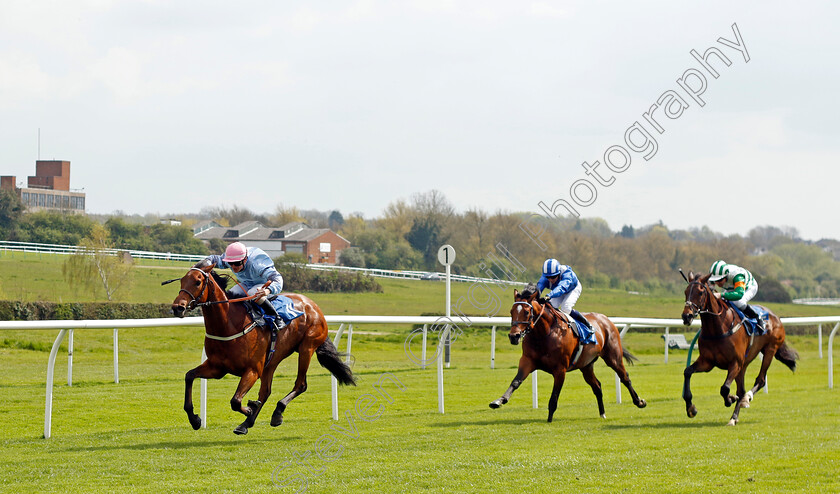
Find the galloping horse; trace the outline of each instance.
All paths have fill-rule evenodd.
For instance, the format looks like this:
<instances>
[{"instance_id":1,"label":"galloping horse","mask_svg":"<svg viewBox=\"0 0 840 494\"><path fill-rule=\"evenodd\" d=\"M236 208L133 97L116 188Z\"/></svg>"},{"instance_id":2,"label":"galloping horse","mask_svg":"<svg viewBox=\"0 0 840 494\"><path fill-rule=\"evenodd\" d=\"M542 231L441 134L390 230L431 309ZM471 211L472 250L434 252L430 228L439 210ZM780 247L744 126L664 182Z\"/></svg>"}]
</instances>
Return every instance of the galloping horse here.
<instances>
[{"instance_id":1,"label":"galloping horse","mask_svg":"<svg viewBox=\"0 0 840 494\"><path fill-rule=\"evenodd\" d=\"M180 279L181 289L172 304L173 314L183 318L187 311L197 306L201 306L206 330L204 345L207 360L197 367L187 372L185 378L186 383L184 409L194 430L201 426L201 419L194 413L192 399L192 386L195 378L219 379L229 373L242 378L230 402L232 409L246 416L245 421L234 429L235 434L246 434L253 425L270 392L274 373L279 363L295 351L299 352L297 377L292 391L278 402L270 422L273 427L282 424L284 411L290 401L307 390L306 374L314 352L319 363L333 374L341 384L356 384L350 369L341 359L335 347L328 337L328 327L322 311L312 300L300 294L283 294L294 301L294 308L305 313L278 332L275 349L271 352L271 330L257 328L243 303L230 302L224 290L228 280L219 276L208 262L202 261L193 267ZM257 401L249 401L246 408L241 401L259 377L261 384Z\"/></svg>"},{"instance_id":2,"label":"galloping horse","mask_svg":"<svg viewBox=\"0 0 840 494\"><path fill-rule=\"evenodd\" d=\"M700 337L698 342L699 356L696 361L685 369L683 396L688 417L693 418L697 413L697 408L692 402L690 383L691 375L696 372L708 372L715 367L727 370L727 378L719 390L726 406L736 405L728 426L738 423L740 408L747 408L755 393L766 384L766 372L774 357L795 372L798 353L785 343L785 330L779 318L764 307L769 314L765 335L749 335L746 330L741 330L744 323L732 308L721 300L708 281L711 275L689 273L687 287L685 291L686 302L682 314L683 323L688 326L699 313L701 321ZM749 392L745 392L745 374L747 367L759 352L763 353L762 364L754 386ZM737 396L730 395L730 386L735 379Z\"/></svg>"},{"instance_id":3,"label":"galloping horse","mask_svg":"<svg viewBox=\"0 0 840 494\"><path fill-rule=\"evenodd\" d=\"M496 409L508 402L512 394L521 384L529 374L537 370L542 370L554 376L554 385L549 402L548 422L552 422L557 403L567 372L580 369L586 382L590 385L597 399L600 417L605 418L601 384L595 376L593 366L598 357L603 358L606 364L615 371L630 393L634 404L641 409L647 404L636 392L623 365L622 356L630 363L637 359L622 347L620 335L615 325L604 314L592 313L584 314L595 333L596 343L584 345L578 352L578 341L569 326L568 320L548 302L540 298L536 288L532 283L522 292L514 291L514 301L511 311L512 322L509 337L511 344L516 345L522 339L522 352L517 373L510 386L502 397L490 403L490 407Z\"/></svg>"}]
</instances>

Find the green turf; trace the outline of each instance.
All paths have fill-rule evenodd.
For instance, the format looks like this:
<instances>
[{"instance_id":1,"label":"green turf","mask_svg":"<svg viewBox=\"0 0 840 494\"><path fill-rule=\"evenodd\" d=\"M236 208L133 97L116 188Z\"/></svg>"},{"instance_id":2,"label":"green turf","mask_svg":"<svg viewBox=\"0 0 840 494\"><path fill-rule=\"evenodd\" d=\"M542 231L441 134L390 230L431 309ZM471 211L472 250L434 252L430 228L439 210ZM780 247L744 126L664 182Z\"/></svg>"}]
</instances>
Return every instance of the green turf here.
<instances>
[{"instance_id":1,"label":"green turf","mask_svg":"<svg viewBox=\"0 0 840 494\"><path fill-rule=\"evenodd\" d=\"M339 390L341 421L330 420L330 378L315 362L310 369L308 391L289 405L283 425L274 429L267 424L275 402L291 388L296 360L281 363L269 403L248 436L236 436L231 431L243 418L228 407L237 379L229 376L209 383L208 428L193 432L182 409L184 373L200 362L202 328L126 329L120 331L120 384L113 383L111 330L75 331L73 385L67 386L66 341L57 363L52 438L43 440L45 375L48 351L58 331L5 331L0 334L0 388L6 401L0 409L0 491L95 492L293 492L306 477L309 492L632 492L840 492L840 391L827 389L827 360L819 358L815 333L788 336L802 357L796 374L775 361L768 373L770 394L759 393L736 427L724 426L731 413L717 393L725 374L719 370L695 376L691 384L700 415L687 419L681 393L686 351L671 350L669 363L663 363L661 334L629 332L624 345L641 360L627 370L648 407L636 409L623 389L623 404L615 403L614 375L599 362L596 372L604 386L607 419L599 419L594 397L578 371L568 375L553 423L545 423L551 380L547 374L539 374L540 409L531 408L531 380L527 380L503 409L491 410L487 404L502 394L514 376L520 348L509 345L504 330L498 333L496 369L489 369L490 334L487 328L468 328L453 344L453 366L445 370L446 414L437 413L436 369L421 370L405 356L403 342L410 328L403 326L369 325L357 327L353 342L354 368L360 385ZM331 314L418 314L442 310L443 283L384 280L385 294L309 294ZM656 297L590 289L581 300L582 310L600 310L611 315L678 317L683 297ZM148 268L149 301L171 301L177 289L153 285L179 271ZM786 306L776 309L784 315L837 315L837 308ZM373 386L390 372L405 386L403 390L383 380L382 388L394 401L389 403ZM31 288L58 283L37 272L33 263ZM380 415L363 421L364 403L374 398L380 400L366 410ZM2 256L2 289L11 287ZM466 285L454 285L454 289L466 296ZM750 367L749 383L758 367Z\"/></svg>"}]
</instances>

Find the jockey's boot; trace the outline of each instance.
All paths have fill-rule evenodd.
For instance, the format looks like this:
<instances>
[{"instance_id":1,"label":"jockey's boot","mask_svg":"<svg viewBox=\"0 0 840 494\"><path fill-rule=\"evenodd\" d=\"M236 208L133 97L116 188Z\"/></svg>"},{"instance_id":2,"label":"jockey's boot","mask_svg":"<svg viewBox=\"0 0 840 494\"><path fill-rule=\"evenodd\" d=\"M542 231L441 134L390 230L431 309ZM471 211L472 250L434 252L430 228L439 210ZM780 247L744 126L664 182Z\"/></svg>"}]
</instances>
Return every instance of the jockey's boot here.
<instances>
[{"instance_id":1,"label":"jockey's boot","mask_svg":"<svg viewBox=\"0 0 840 494\"><path fill-rule=\"evenodd\" d=\"M287 326L286 322L279 315L274 307L269 300L265 300L260 306L267 314L273 316L274 319L273 324L273 331L277 331L281 330Z\"/></svg>"},{"instance_id":2,"label":"jockey's boot","mask_svg":"<svg viewBox=\"0 0 840 494\"><path fill-rule=\"evenodd\" d=\"M745 309L743 310L744 314L748 317L756 320L758 329L761 333L765 333L766 329L764 320L760 317L755 309L751 305L747 304Z\"/></svg>"},{"instance_id":3,"label":"jockey's boot","mask_svg":"<svg viewBox=\"0 0 840 494\"><path fill-rule=\"evenodd\" d=\"M593 330L589 322L580 312L575 309L571 309L570 315L583 326L583 331L587 333L582 335L582 340L589 340L591 335L593 334Z\"/></svg>"}]
</instances>

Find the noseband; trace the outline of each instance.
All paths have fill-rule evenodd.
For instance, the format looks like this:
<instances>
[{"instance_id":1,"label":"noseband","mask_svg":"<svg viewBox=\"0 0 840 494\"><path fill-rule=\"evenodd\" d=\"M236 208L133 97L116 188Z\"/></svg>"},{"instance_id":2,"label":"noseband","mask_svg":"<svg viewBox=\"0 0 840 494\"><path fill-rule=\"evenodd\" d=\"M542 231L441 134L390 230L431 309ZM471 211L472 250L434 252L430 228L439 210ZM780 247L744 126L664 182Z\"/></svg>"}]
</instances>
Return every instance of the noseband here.
<instances>
[{"instance_id":1,"label":"noseband","mask_svg":"<svg viewBox=\"0 0 840 494\"><path fill-rule=\"evenodd\" d=\"M692 317L695 317L699 314L709 314L715 316L720 316L725 311L725 307L721 309L721 311L716 313L702 308L709 305L710 299L709 300L711 288L707 283L703 283L699 281L693 281L689 283L690 290L686 298L685 306L689 307ZM696 285L704 286L708 289L703 291L699 306L691 301L691 296Z\"/></svg>"},{"instance_id":2,"label":"noseband","mask_svg":"<svg viewBox=\"0 0 840 494\"><path fill-rule=\"evenodd\" d=\"M187 306L187 311L193 310L197 306L201 304L198 301L203 295L209 284L209 276L211 276L201 269L193 267L188 271L197 271L201 273L203 277L203 282L199 291L197 295L194 295L189 291L185 289L181 288L179 292L183 292L190 296L191 299Z\"/></svg>"},{"instance_id":3,"label":"noseband","mask_svg":"<svg viewBox=\"0 0 840 494\"><path fill-rule=\"evenodd\" d=\"M536 323L543 315L545 311L545 306L543 305L541 311L538 316L534 317L533 307L530 303L523 301L517 301L512 305L522 305L526 306L530 309L528 319L527 321L519 320L512 320L511 323L512 326L517 325L527 325L527 328L519 333L523 336L527 335L530 331L534 329Z\"/></svg>"}]
</instances>

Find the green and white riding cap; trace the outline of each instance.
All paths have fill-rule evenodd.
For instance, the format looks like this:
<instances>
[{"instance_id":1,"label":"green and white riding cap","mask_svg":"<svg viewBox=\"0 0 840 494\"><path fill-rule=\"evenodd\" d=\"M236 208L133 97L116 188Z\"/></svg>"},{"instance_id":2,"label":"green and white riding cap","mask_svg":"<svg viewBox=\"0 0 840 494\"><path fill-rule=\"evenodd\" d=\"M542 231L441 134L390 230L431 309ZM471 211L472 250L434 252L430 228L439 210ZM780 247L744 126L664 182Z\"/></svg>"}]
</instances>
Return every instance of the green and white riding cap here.
<instances>
[{"instance_id":1,"label":"green and white riding cap","mask_svg":"<svg viewBox=\"0 0 840 494\"><path fill-rule=\"evenodd\" d=\"M711 275L709 279L710 282L715 282L725 278L729 276L730 270L730 266L726 262L722 260L718 260L711 265L710 272Z\"/></svg>"}]
</instances>

